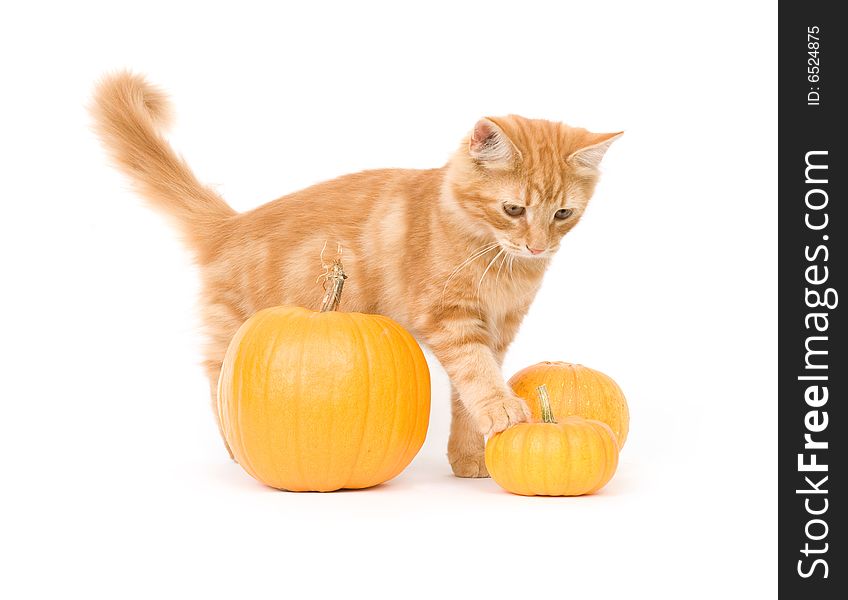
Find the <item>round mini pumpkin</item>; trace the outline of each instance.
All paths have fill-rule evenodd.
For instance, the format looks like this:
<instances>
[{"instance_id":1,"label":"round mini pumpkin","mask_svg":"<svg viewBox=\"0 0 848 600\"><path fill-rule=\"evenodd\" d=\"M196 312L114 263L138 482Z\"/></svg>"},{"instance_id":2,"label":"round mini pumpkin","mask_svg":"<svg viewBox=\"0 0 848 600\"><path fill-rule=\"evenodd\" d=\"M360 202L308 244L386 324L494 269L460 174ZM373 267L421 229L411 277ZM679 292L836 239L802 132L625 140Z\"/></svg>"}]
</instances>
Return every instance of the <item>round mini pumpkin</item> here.
<instances>
[{"instance_id":1,"label":"round mini pumpkin","mask_svg":"<svg viewBox=\"0 0 848 600\"><path fill-rule=\"evenodd\" d=\"M332 283L320 312L298 307L280 306L259 311L242 325L228 347L219 381L218 408L224 436L237 462L254 478L271 487L293 491L332 491L344 488L364 488L380 484L398 475L412 460L424 442L428 425L430 401L430 375L423 353L414 338L396 322L384 316L336 311L345 275L338 260L328 278Z\"/></svg>"},{"instance_id":2,"label":"round mini pumpkin","mask_svg":"<svg viewBox=\"0 0 848 600\"><path fill-rule=\"evenodd\" d=\"M577 416L566 417L558 422L553 419L544 385L539 388L542 422L517 424L491 437L487 442L485 452L486 467L494 481L508 491L519 495L570 496L590 494L599 490L612 478L617 467L619 453L615 436L606 423Z\"/></svg>"},{"instance_id":3,"label":"round mini pumpkin","mask_svg":"<svg viewBox=\"0 0 848 600\"><path fill-rule=\"evenodd\" d=\"M518 371L510 378L509 383L515 393L527 401L535 420L539 420L541 415L538 403L534 401L536 391L539 386L544 384L548 389L554 418L562 419L568 416L578 416L601 421L609 425L616 437L619 449L623 447L629 431L629 410L624 394L613 379L601 372L581 365L564 362L542 362Z\"/></svg>"}]
</instances>

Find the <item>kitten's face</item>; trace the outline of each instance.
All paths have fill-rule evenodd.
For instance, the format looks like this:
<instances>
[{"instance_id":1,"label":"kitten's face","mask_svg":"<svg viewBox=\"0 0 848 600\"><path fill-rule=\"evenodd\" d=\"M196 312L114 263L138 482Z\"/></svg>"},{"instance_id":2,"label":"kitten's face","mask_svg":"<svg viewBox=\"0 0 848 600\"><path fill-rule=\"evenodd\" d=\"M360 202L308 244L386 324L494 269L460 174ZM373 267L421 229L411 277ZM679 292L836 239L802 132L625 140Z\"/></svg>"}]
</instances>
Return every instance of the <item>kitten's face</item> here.
<instances>
[{"instance_id":1,"label":"kitten's face","mask_svg":"<svg viewBox=\"0 0 848 600\"><path fill-rule=\"evenodd\" d=\"M486 221L499 244L510 253L529 258L548 258L557 250L563 237L579 220L588 201L591 190L586 189L586 182L582 183L567 175L567 167L563 164L561 172L550 172L547 177L528 177L510 181L492 182L487 186L494 194L484 198L486 209Z\"/></svg>"},{"instance_id":2,"label":"kitten's face","mask_svg":"<svg viewBox=\"0 0 848 600\"><path fill-rule=\"evenodd\" d=\"M621 134L595 134L558 123L512 116L496 119L484 119L478 122L468 141L466 160L470 159L470 165L454 190L457 199L476 225L493 237L507 253L529 259L548 259L558 248L563 237L580 219L593 192L598 176L597 166L607 148Z\"/></svg>"}]
</instances>

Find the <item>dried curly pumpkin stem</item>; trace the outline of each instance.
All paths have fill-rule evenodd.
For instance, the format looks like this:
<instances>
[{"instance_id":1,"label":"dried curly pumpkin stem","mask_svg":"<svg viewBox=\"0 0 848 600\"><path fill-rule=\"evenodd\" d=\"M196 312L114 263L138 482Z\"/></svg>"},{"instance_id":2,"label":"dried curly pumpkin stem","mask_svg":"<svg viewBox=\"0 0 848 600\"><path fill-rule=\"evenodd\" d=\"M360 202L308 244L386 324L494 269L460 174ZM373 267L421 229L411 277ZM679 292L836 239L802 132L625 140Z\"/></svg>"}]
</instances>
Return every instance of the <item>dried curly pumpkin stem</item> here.
<instances>
[{"instance_id":1,"label":"dried curly pumpkin stem","mask_svg":"<svg viewBox=\"0 0 848 600\"><path fill-rule=\"evenodd\" d=\"M340 258L336 258L326 274L324 276L325 282L330 282L331 285L327 288L321 304L320 312L325 312L334 311L338 308L341 298L344 282L347 276L344 272L343 266Z\"/></svg>"},{"instance_id":2,"label":"dried curly pumpkin stem","mask_svg":"<svg viewBox=\"0 0 848 600\"><path fill-rule=\"evenodd\" d=\"M543 384L537 387L537 392L539 396L539 400L541 409L542 423L557 423L554 418L546 385Z\"/></svg>"}]
</instances>

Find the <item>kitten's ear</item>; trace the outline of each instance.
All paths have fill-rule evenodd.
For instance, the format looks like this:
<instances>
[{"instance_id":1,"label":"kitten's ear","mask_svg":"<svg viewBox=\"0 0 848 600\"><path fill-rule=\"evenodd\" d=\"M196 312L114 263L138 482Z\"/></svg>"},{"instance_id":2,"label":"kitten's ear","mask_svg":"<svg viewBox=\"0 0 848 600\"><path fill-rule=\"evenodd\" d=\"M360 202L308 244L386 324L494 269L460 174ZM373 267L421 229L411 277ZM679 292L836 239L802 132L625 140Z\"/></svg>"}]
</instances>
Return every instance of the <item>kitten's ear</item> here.
<instances>
[{"instance_id":1,"label":"kitten's ear","mask_svg":"<svg viewBox=\"0 0 848 600\"><path fill-rule=\"evenodd\" d=\"M573 165L585 168L597 169L610 144L624 134L622 131L617 133L597 134L591 134L588 139L586 145L568 156L567 162Z\"/></svg>"},{"instance_id":2,"label":"kitten's ear","mask_svg":"<svg viewBox=\"0 0 848 600\"><path fill-rule=\"evenodd\" d=\"M469 141L469 153L472 158L490 169L506 169L512 167L519 153L502 129L490 119L484 118L476 122Z\"/></svg>"}]
</instances>

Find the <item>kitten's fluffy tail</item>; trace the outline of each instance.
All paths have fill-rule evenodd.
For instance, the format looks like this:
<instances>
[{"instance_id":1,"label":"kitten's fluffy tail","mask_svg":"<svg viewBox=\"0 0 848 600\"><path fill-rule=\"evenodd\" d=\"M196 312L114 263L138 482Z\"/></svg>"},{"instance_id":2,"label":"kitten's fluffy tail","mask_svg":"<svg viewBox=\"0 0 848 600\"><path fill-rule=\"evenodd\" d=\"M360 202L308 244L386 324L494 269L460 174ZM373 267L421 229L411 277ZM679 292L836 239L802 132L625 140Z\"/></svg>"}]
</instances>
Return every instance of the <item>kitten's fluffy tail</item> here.
<instances>
[{"instance_id":1,"label":"kitten's fluffy tail","mask_svg":"<svg viewBox=\"0 0 848 600\"><path fill-rule=\"evenodd\" d=\"M184 160L176 154L161 132L167 127L170 117L170 105L167 97L162 91L148 83L142 76L128 72L120 72L105 76L96 87L90 110L95 122L96 131L119 168L131 178L138 192L156 208L174 219L187 239L199 250L210 242L224 221L236 213L219 195L199 183Z\"/></svg>"}]
</instances>

